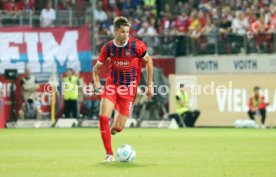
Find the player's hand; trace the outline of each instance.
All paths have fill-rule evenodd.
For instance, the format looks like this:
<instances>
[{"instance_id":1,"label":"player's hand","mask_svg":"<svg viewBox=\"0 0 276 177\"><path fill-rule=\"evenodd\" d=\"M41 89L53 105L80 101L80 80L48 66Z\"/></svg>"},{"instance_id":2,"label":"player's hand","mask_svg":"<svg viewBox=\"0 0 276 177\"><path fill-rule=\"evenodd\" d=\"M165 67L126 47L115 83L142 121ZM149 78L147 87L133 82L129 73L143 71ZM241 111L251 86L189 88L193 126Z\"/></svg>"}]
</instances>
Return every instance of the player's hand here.
<instances>
[{"instance_id":1,"label":"player's hand","mask_svg":"<svg viewBox=\"0 0 276 177\"><path fill-rule=\"evenodd\" d=\"M180 100L179 102L182 107L186 106L185 105L184 101Z\"/></svg>"},{"instance_id":2,"label":"player's hand","mask_svg":"<svg viewBox=\"0 0 276 177\"><path fill-rule=\"evenodd\" d=\"M151 100L154 94L154 88L153 83L149 84L148 83L147 90L147 94L148 100Z\"/></svg>"},{"instance_id":3,"label":"player's hand","mask_svg":"<svg viewBox=\"0 0 276 177\"><path fill-rule=\"evenodd\" d=\"M255 112L259 110L257 107L255 107L251 110Z\"/></svg>"},{"instance_id":4,"label":"player's hand","mask_svg":"<svg viewBox=\"0 0 276 177\"><path fill-rule=\"evenodd\" d=\"M99 82L95 82L94 85L94 90L95 94L99 94L103 93L103 87Z\"/></svg>"}]
</instances>

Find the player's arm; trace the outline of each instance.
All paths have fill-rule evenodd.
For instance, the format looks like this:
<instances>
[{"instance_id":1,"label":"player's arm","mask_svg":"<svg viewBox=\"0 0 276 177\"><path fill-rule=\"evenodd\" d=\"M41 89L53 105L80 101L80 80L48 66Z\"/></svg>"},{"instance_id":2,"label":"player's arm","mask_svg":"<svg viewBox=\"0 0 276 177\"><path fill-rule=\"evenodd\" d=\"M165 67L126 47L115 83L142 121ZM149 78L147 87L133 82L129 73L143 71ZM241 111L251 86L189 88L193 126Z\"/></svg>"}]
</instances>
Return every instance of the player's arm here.
<instances>
[{"instance_id":1,"label":"player's arm","mask_svg":"<svg viewBox=\"0 0 276 177\"><path fill-rule=\"evenodd\" d=\"M182 107L191 107L189 105L189 101L187 102L183 100L180 100L182 99L178 96L180 95L176 95L176 100L178 104ZM188 98L188 100L189 100L189 99Z\"/></svg>"},{"instance_id":2,"label":"player's arm","mask_svg":"<svg viewBox=\"0 0 276 177\"><path fill-rule=\"evenodd\" d=\"M249 100L249 108L251 111L255 111L254 108L253 104L253 100L252 96Z\"/></svg>"},{"instance_id":3,"label":"player's arm","mask_svg":"<svg viewBox=\"0 0 276 177\"><path fill-rule=\"evenodd\" d=\"M95 88L100 87L99 71L100 67L104 64L103 63L97 62L95 66L93 68L93 76L94 86L97 87Z\"/></svg>"},{"instance_id":4,"label":"player's arm","mask_svg":"<svg viewBox=\"0 0 276 177\"><path fill-rule=\"evenodd\" d=\"M183 101L182 101L178 95L176 95L176 100L179 105L183 107L185 106Z\"/></svg>"},{"instance_id":5,"label":"player's arm","mask_svg":"<svg viewBox=\"0 0 276 177\"><path fill-rule=\"evenodd\" d=\"M101 49L101 51L98 59L96 64L93 68L93 79L95 88L99 88L100 86L99 72L100 68L105 62L107 60L108 56L106 49L106 48L105 44Z\"/></svg>"},{"instance_id":6,"label":"player's arm","mask_svg":"<svg viewBox=\"0 0 276 177\"><path fill-rule=\"evenodd\" d=\"M148 91L147 95L150 99L153 95L153 90L154 86L153 79L153 63L152 58L147 52L146 54L143 58L143 59L146 63L147 80L147 83Z\"/></svg>"},{"instance_id":7,"label":"player's arm","mask_svg":"<svg viewBox=\"0 0 276 177\"><path fill-rule=\"evenodd\" d=\"M152 57L147 53L147 48L145 44L143 42L139 41L137 45L137 53L139 57L139 58L143 59L146 63L147 80L147 95L149 99L153 96L153 65Z\"/></svg>"},{"instance_id":8,"label":"player's arm","mask_svg":"<svg viewBox=\"0 0 276 177\"><path fill-rule=\"evenodd\" d=\"M266 108L267 104L265 100L265 97L263 96L262 95L261 100L262 100L258 108L261 109L262 109Z\"/></svg>"}]
</instances>

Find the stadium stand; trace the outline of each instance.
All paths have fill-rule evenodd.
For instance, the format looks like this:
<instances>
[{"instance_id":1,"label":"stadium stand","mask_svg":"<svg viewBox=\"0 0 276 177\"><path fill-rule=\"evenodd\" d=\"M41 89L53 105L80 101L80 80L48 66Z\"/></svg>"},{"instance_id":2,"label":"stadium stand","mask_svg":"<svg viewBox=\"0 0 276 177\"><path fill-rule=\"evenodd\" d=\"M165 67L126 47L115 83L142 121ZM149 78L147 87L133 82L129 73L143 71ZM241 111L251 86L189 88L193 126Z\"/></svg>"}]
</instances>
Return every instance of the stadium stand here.
<instances>
[{"instance_id":1,"label":"stadium stand","mask_svg":"<svg viewBox=\"0 0 276 177\"><path fill-rule=\"evenodd\" d=\"M238 0L173 0L175 1L163 0L146 1L140 0L110 0L98 1L93 5L93 0L80 0L76 1L70 0L52 0L53 8L56 12L55 26L74 26L87 25L94 29L95 42L98 47L112 35L113 31L112 23L115 16L124 15L130 19L133 28L132 35L145 39L140 33L144 32L146 34L148 43L152 46L151 55L185 55L216 54L251 53L273 53L275 49L274 41L276 4L274 0L268 1L248 0L244 1ZM1 11L1 26L10 26L25 25L37 27L41 26L40 21L41 10L45 7L47 1L19 0L2 0L0 5ZM95 16L95 26L93 26L92 17ZM148 30L143 32L146 25ZM218 44L223 40L223 45ZM181 45L182 51L178 46Z\"/></svg>"}]
</instances>

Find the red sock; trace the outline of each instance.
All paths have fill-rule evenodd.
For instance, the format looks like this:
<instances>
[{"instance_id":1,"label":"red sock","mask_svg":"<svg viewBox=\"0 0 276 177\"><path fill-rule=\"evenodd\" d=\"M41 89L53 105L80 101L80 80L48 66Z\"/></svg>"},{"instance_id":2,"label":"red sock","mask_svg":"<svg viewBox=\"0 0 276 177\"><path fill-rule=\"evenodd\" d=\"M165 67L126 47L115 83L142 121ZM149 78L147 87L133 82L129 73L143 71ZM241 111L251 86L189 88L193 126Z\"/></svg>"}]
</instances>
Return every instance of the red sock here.
<instances>
[{"instance_id":1,"label":"red sock","mask_svg":"<svg viewBox=\"0 0 276 177\"><path fill-rule=\"evenodd\" d=\"M100 124L100 131L104 146L107 154L113 155L113 153L111 143L111 137L109 123L109 118L103 115L101 115L99 116Z\"/></svg>"}]
</instances>

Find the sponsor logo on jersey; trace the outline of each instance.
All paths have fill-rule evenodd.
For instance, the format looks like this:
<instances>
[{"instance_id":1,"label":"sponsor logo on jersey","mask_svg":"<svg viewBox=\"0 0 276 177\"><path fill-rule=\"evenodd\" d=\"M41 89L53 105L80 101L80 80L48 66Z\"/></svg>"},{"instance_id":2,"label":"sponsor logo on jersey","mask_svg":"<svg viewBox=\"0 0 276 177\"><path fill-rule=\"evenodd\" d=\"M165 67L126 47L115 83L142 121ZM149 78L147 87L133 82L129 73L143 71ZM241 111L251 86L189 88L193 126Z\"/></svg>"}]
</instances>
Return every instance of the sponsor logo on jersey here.
<instances>
[{"instance_id":1,"label":"sponsor logo on jersey","mask_svg":"<svg viewBox=\"0 0 276 177\"><path fill-rule=\"evenodd\" d=\"M128 66L129 65L129 61L113 61L113 64L119 66Z\"/></svg>"},{"instance_id":2,"label":"sponsor logo on jersey","mask_svg":"<svg viewBox=\"0 0 276 177\"><path fill-rule=\"evenodd\" d=\"M131 51L130 50L126 50L125 52L125 56L131 56Z\"/></svg>"}]
</instances>

